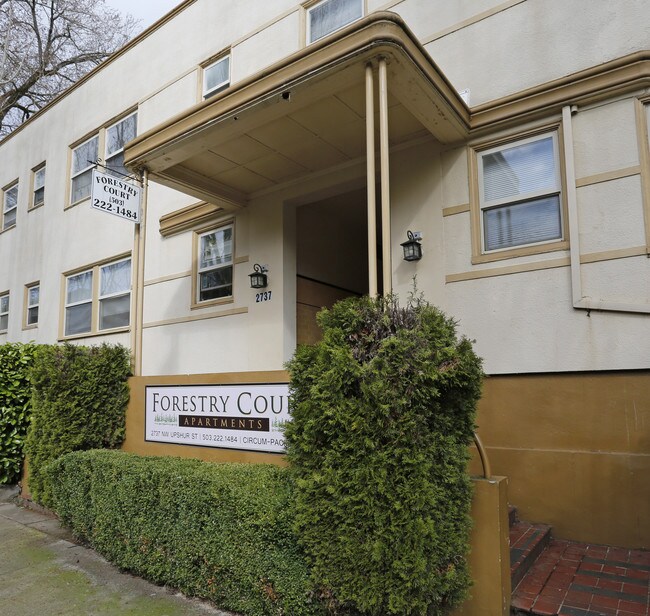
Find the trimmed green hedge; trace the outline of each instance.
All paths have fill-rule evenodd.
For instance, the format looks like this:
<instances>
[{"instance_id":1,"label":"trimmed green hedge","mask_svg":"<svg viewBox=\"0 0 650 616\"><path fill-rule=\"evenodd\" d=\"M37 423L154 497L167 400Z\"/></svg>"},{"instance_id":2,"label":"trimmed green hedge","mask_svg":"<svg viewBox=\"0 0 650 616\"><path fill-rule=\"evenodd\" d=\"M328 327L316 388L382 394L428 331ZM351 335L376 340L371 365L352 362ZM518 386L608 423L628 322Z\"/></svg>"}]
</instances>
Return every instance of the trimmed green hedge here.
<instances>
[{"instance_id":1,"label":"trimmed green hedge","mask_svg":"<svg viewBox=\"0 0 650 616\"><path fill-rule=\"evenodd\" d=\"M466 469L482 378L481 362L467 339L457 337L453 320L416 297L403 309L394 297L373 300L366 297L345 300L317 315L324 339L314 346L300 347L288 367L291 374L292 419L285 429L289 457L297 476L296 529L312 567L314 579L334 608L374 615L422 616L445 613L466 596L470 581L466 558L469 548L471 485Z\"/></svg>"},{"instance_id":2,"label":"trimmed green hedge","mask_svg":"<svg viewBox=\"0 0 650 616\"><path fill-rule=\"evenodd\" d=\"M12 484L20 479L24 457L24 446L31 415L31 387L30 372L37 346L33 344L7 343L0 346L0 484Z\"/></svg>"},{"instance_id":3,"label":"trimmed green hedge","mask_svg":"<svg viewBox=\"0 0 650 616\"><path fill-rule=\"evenodd\" d=\"M269 465L217 464L163 457L142 457L115 451L70 452L48 466L53 506L61 520L79 536L116 565L158 583L176 588L189 595L209 599L220 607L251 616L273 615L310 616L325 614L324 609L311 597L309 573L292 531L292 486L288 470Z\"/></svg>"},{"instance_id":4,"label":"trimmed green hedge","mask_svg":"<svg viewBox=\"0 0 650 616\"><path fill-rule=\"evenodd\" d=\"M116 448L123 442L125 431L125 415L129 397L127 378L130 374L130 355L128 349L119 345L106 345L87 347L65 344L40 347L36 354L32 374L33 393L32 400L33 414L26 445L26 452L29 459L29 487L34 499L46 506L50 506L50 486L45 478L44 469L51 461L68 452L96 448Z\"/></svg>"}]
</instances>

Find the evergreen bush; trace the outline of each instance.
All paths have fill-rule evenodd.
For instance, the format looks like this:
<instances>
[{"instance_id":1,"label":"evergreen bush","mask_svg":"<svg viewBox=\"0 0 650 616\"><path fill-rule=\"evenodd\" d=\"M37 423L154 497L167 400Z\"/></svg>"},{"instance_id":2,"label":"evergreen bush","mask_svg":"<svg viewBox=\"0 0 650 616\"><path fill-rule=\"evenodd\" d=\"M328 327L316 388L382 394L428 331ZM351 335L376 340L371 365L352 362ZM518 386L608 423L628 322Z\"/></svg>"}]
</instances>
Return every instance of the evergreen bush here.
<instances>
[{"instance_id":1,"label":"evergreen bush","mask_svg":"<svg viewBox=\"0 0 650 616\"><path fill-rule=\"evenodd\" d=\"M33 414L26 445L26 452L29 459L29 485L33 498L45 506L50 506L51 485L46 479L44 469L51 461L68 452L96 448L116 448L123 442L125 431L125 415L129 397L127 379L130 373L130 357L128 349L119 345L105 345L89 347L77 346L69 344L44 346L37 351L32 372L33 395L32 400Z\"/></svg>"},{"instance_id":2,"label":"evergreen bush","mask_svg":"<svg viewBox=\"0 0 650 616\"><path fill-rule=\"evenodd\" d=\"M286 427L287 452L297 480L296 531L310 561L314 578L333 613L406 616L442 614L465 598L470 582L466 559L469 546L471 487L466 468L482 378L481 363L467 339L457 337L453 320L418 298L412 297L406 307L400 307L395 297L374 300L366 297L345 300L318 314L318 321L324 333L320 344L300 347L290 363L292 420Z\"/></svg>"},{"instance_id":3,"label":"evergreen bush","mask_svg":"<svg viewBox=\"0 0 650 616\"><path fill-rule=\"evenodd\" d=\"M37 347L33 344L7 343L0 346L0 485L14 483L20 479L24 455L24 445L31 414L31 391L30 370Z\"/></svg>"},{"instance_id":4,"label":"evergreen bush","mask_svg":"<svg viewBox=\"0 0 650 616\"><path fill-rule=\"evenodd\" d=\"M268 465L207 463L196 460L160 457L142 457L122 452L104 450L70 453L53 462L47 469L54 510L75 533L117 566L153 581L214 602L217 606L250 616L324 616L325 610L312 595L309 571L294 536L292 512L293 489L288 469Z\"/></svg>"}]
</instances>

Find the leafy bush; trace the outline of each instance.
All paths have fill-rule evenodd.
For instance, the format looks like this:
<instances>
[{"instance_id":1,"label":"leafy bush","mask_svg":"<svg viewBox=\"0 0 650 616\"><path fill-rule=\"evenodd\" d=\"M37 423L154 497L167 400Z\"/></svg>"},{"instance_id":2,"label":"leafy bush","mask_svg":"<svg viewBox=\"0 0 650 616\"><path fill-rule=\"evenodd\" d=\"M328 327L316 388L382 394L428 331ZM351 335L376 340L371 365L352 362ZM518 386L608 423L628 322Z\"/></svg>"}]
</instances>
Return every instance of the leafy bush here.
<instances>
[{"instance_id":1,"label":"leafy bush","mask_svg":"<svg viewBox=\"0 0 650 616\"><path fill-rule=\"evenodd\" d=\"M24 445L31 414L31 391L30 370L37 347L33 344L6 343L0 346L0 485L15 483L20 477L24 455Z\"/></svg>"},{"instance_id":2,"label":"leafy bush","mask_svg":"<svg viewBox=\"0 0 650 616\"><path fill-rule=\"evenodd\" d=\"M60 458L48 467L54 508L65 524L116 565L156 582L177 588L187 594L206 598L223 608L251 616L272 615L310 616L325 614L324 609L310 598L310 576L292 531L292 487L288 470L269 465L217 464L163 457L141 457L131 454L106 450L71 453Z\"/></svg>"},{"instance_id":3,"label":"leafy bush","mask_svg":"<svg viewBox=\"0 0 650 616\"><path fill-rule=\"evenodd\" d=\"M122 443L125 433L125 414L129 396L127 378L130 373L130 355L126 347L105 345L92 347L85 347L66 344L41 347L37 352L32 372L33 394L32 400L33 414L26 445L30 471L29 485L33 498L45 506L50 506L50 484L45 480L44 470L47 464L65 453L78 450L118 447Z\"/></svg>"},{"instance_id":4,"label":"leafy bush","mask_svg":"<svg viewBox=\"0 0 650 616\"><path fill-rule=\"evenodd\" d=\"M471 488L466 466L482 378L481 364L467 339L457 339L454 322L438 310L417 298L401 309L394 297L375 300L367 298L347 299L318 314L324 340L312 347L300 347L288 367L291 374L292 420L287 426L288 456L297 477L296 528L311 564L315 580L334 611L381 615L422 615L441 614L464 598L470 583L466 560L469 544Z\"/></svg>"}]
</instances>

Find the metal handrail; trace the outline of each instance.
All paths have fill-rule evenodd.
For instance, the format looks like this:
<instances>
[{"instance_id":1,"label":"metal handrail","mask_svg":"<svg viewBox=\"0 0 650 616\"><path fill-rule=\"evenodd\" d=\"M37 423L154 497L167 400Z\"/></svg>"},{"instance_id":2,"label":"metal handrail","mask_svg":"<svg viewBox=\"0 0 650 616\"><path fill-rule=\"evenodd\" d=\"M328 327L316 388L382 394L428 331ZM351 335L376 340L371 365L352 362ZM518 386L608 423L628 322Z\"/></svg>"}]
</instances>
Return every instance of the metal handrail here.
<instances>
[{"instance_id":1,"label":"metal handrail","mask_svg":"<svg viewBox=\"0 0 650 616\"><path fill-rule=\"evenodd\" d=\"M480 438L476 432L473 433L474 442L478 450L482 465L483 469L483 474L485 479L491 479L491 469L487 453Z\"/></svg>"}]
</instances>

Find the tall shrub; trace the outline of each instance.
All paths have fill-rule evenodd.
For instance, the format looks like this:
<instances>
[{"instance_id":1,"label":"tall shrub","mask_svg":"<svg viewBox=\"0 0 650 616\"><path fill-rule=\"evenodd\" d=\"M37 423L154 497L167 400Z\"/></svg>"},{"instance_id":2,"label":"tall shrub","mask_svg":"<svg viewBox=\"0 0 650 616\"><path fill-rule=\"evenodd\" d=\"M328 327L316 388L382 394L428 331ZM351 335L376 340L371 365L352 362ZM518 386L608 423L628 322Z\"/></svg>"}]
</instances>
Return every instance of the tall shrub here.
<instances>
[{"instance_id":1,"label":"tall shrub","mask_svg":"<svg viewBox=\"0 0 650 616\"><path fill-rule=\"evenodd\" d=\"M32 344L8 343L0 346L0 485L15 483L20 477L24 455L24 446L31 413L31 391L30 370L37 346Z\"/></svg>"},{"instance_id":2,"label":"tall shrub","mask_svg":"<svg viewBox=\"0 0 650 616\"><path fill-rule=\"evenodd\" d=\"M467 447L471 440L482 378L481 363L467 339L457 337L454 322L429 304L413 297L403 309L394 297L375 300L364 298L344 300L318 316L324 339L316 346L299 348L288 367L291 374L292 420L287 427L288 456L297 477L296 529L312 565L313 575L334 612L400 616L442 614L465 597L470 581L466 562L470 525L471 484L466 473Z\"/></svg>"},{"instance_id":3,"label":"tall shrub","mask_svg":"<svg viewBox=\"0 0 650 616\"><path fill-rule=\"evenodd\" d=\"M65 344L61 346L44 346L37 352L32 373L33 389L33 418L28 434L26 450L30 466L29 487L35 500L47 506L51 505L50 490L44 470L48 463L71 451L99 448L116 448L123 442L125 431L125 414L129 396L127 378L130 373L130 353L125 347L106 345L86 347Z\"/></svg>"}]
</instances>

